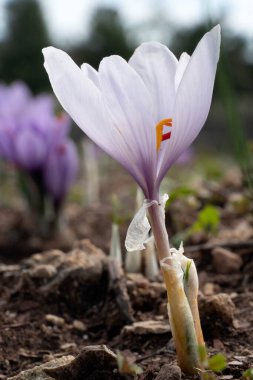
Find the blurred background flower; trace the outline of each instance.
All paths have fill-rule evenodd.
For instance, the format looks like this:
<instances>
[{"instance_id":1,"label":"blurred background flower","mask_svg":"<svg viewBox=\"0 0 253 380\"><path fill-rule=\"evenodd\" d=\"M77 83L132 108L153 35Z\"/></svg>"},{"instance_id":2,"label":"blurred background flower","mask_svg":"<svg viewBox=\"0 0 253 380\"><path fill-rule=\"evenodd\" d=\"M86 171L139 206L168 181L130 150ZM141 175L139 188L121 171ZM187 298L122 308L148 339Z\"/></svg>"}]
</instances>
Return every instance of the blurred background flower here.
<instances>
[{"instance_id":1,"label":"blurred background flower","mask_svg":"<svg viewBox=\"0 0 253 380\"><path fill-rule=\"evenodd\" d=\"M62 204L67 193L77 176L78 162L77 149L68 136L70 123L69 117L64 113L57 116L54 110L54 99L49 95L41 95L33 96L27 86L22 82L15 82L9 86L0 84L0 157L8 163L12 164L18 171L20 186L32 211L39 215L43 225L43 231L49 231L58 218ZM48 220L48 201L50 205L50 217Z\"/></svg>"}]
</instances>

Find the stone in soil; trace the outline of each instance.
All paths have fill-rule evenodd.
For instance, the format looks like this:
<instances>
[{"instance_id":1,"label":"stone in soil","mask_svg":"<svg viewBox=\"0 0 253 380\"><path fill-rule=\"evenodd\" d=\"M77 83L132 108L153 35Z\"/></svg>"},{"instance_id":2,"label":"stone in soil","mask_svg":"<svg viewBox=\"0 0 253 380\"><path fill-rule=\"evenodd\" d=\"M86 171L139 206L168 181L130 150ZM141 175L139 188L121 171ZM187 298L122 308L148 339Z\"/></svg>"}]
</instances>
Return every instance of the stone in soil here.
<instances>
[{"instance_id":1,"label":"stone in soil","mask_svg":"<svg viewBox=\"0 0 253 380\"><path fill-rule=\"evenodd\" d=\"M53 250L32 255L29 259L23 261L20 267L20 280L17 286L10 292L13 298L18 297L21 305L34 300L41 305L46 303L47 309L46 323L58 326L65 324L59 317L64 313L68 314L81 321L76 321L73 327L75 330L86 331L86 326L81 322L86 315L91 312L92 308L96 309L97 318L90 321L89 326L99 324L104 330L107 335L113 336L119 332L123 325L133 322L132 310L126 286L126 280L122 268L116 265L115 261L110 259L99 249L93 245L87 240L83 240L75 244L74 248L69 253L65 253L58 250Z\"/></svg>"},{"instance_id":2,"label":"stone in soil","mask_svg":"<svg viewBox=\"0 0 253 380\"><path fill-rule=\"evenodd\" d=\"M158 374L155 380L180 380L181 378L181 370L178 366L174 365L165 364L161 369Z\"/></svg>"},{"instance_id":3,"label":"stone in soil","mask_svg":"<svg viewBox=\"0 0 253 380\"><path fill-rule=\"evenodd\" d=\"M229 295L224 293L220 293L220 294L208 296L201 296L199 300L199 307L202 324L203 329L205 334L209 335L215 338L220 336L226 332L229 328L233 328L234 315L236 309L234 303Z\"/></svg>"},{"instance_id":4,"label":"stone in soil","mask_svg":"<svg viewBox=\"0 0 253 380\"><path fill-rule=\"evenodd\" d=\"M9 380L52 380L52 377L46 374L45 370L49 369L53 369L57 370L57 369L69 364L70 363L74 360L74 357L70 355L66 356L62 356L64 357L54 359L49 362L43 364L35 367L31 369L20 372L19 374L13 377L9 378Z\"/></svg>"},{"instance_id":5,"label":"stone in soil","mask_svg":"<svg viewBox=\"0 0 253 380\"><path fill-rule=\"evenodd\" d=\"M131 334L138 335L152 334L156 334L156 335L169 333L171 331L170 326L168 322L152 320L149 320L145 321L135 322L131 325L127 326L124 327L122 331L123 335L127 335Z\"/></svg>"},{"instance_id":6,"label":"stone in soil","mask_svg":"<svg viewBox=\"0 0 253 380\"><path fill-rule=\"evenodd\" d=\"M59 380L85 380L93 380L97 379L104 380L121 380L129 378L120 374L118 371L117 358L115 354L109 349L104 345L86 346L81 353L72 361L64 366L58 368L54 368L46 369L45 372L54 379Z\"/></svg>"},{"instance_id":7,"label":"stone in soil","mask_svg":"<svg viewBox=\"0 0 253 380\"><path fill-rule=\"evenodd\" d=\"M242 259L239 255L221 247L217 247L212 250L213 264L216 273L223 274L235 273L238 272L243 264L243 260Z\"/></svg>"}]
</instances>

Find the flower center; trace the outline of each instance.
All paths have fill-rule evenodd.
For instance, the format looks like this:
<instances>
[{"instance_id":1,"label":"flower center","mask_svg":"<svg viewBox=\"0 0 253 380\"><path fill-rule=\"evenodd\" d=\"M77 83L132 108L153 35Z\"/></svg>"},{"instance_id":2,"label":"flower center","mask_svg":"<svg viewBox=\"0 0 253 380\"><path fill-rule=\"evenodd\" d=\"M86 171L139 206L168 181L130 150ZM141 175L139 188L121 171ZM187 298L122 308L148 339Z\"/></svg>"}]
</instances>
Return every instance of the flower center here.
<instances>
[{"instance_id":1,"label":"flower center","mask_svg":"<svg viewBox=\"0 0 253 380\"><path fill-rule=\"evenodd\" d=\"M171 131L168 132L163 134L163 130L164 126L172 127L172 118L167 118L169 119L162 119L156 126L156 147L157 151L159 150L161 145L162 141L169 139L171 136Z\"/></svg>"}]
</instances>

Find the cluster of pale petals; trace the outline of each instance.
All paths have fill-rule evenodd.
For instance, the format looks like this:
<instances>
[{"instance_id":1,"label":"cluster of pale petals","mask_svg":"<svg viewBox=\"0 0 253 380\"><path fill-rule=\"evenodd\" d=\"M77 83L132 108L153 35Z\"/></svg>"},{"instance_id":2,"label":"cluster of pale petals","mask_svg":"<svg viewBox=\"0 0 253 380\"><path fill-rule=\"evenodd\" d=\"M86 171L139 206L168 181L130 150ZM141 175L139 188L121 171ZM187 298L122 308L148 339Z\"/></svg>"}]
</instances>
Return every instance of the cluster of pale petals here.
<instances>
[{"instance_id":1,"label":"cluster of pale petals","mask_svg":"<svg viewBox=\"0 0 253 380\"><path fill-rule=\"evenodd\" d=\"M73 183L77 175L78 167L78 156L76 146L68 136L70 124L70 119L68 115L63 114L59 117L56 116L54 110L55 105L54 100L51 96L44 94L33 96L26 84L20 81L7 85L0 83L0 158L7 162L15 165L15 167L29 175L43 186L43 190L48 194L56 201L61 201L66 195L70 187Z\"/></svg>"},{"instance_id":2,"label":"cluster of pale petals","mask_svg":"<svg viewBox=\"0 0 253 380\"><path fill-rule=\"evenodd\" d=\"M107 153L122 164L133 177L143 190L147 199L158 199L159 187L161 182L167 171L180 155L189 147L200 131L207 117L210 106L220 46L220 29L219 24L203 36L192 55L183 53L178 60L166 46L156 42L143 43L136 50L128 62L116 55L105 58L101 61L98 71L94 70L91 66L85 63L79 68L65 52L51 47L43 49L45 60L45 66L55 93L64 108L84 132ZM157 126L159 122L173 119L170 138L161 142L157 150Z\"/></svg>"}]
</instances>

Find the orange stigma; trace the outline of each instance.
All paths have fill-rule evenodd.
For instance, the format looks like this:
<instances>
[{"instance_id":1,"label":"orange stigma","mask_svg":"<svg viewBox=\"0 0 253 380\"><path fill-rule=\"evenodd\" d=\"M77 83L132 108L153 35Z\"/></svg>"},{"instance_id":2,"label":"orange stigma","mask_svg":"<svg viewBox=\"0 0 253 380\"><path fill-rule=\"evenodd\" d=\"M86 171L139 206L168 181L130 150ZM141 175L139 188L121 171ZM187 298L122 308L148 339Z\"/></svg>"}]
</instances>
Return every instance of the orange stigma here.
<instances>
[{"instance_id":1,"label":"orange stigma","mask_svg":"<svg viewBox=\"0 0 253 380\"><path fill-rule=\"evenodd\" d=\"M172 127L172 118L167 118L169 119L162 119L156 126L156 147L157 151L159 150L161 145L162 141L169 139L171 136L171 132L166 132L168 133L163 134L163 130L164 126Z\"/></svg>"}]
</instances>

